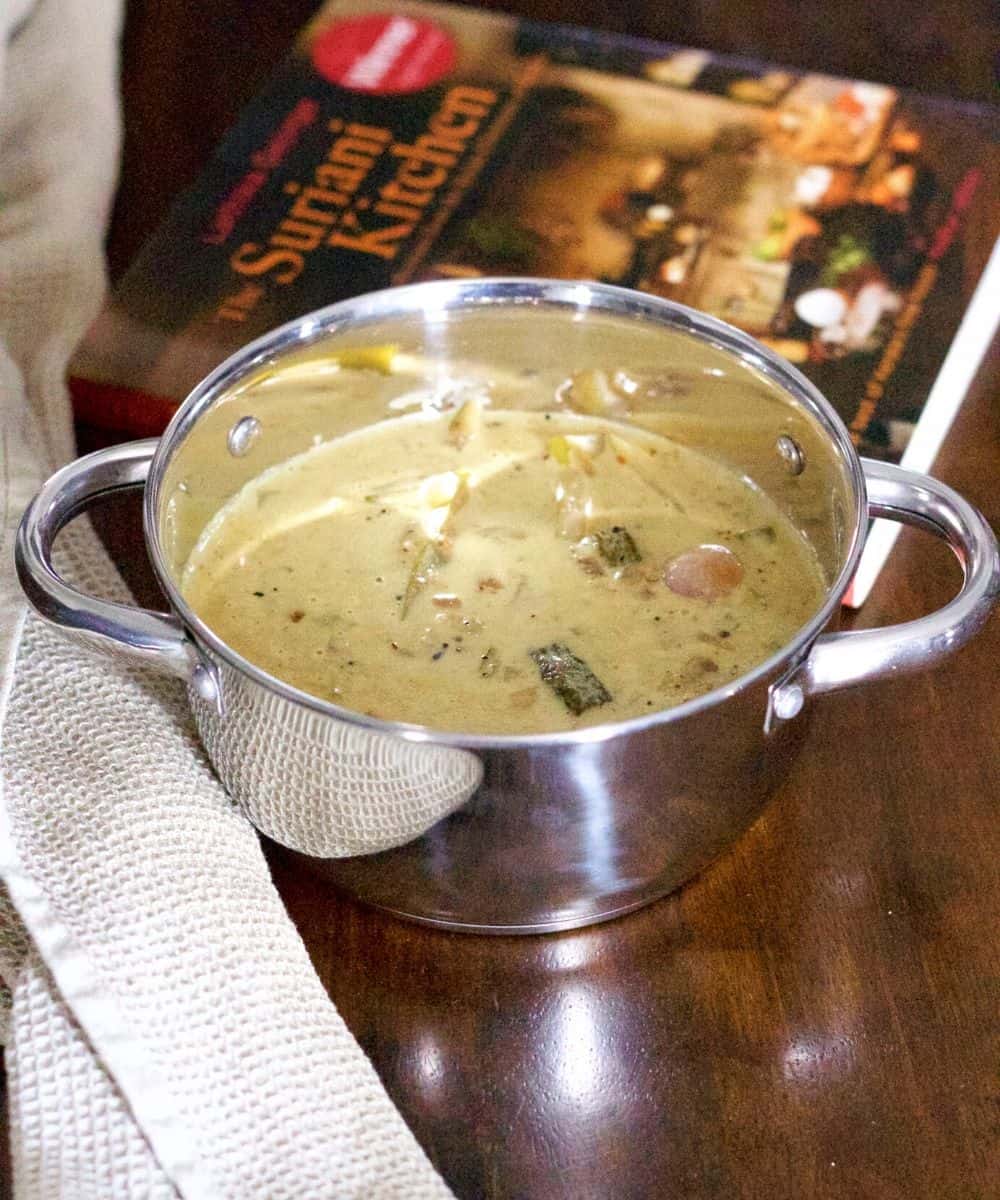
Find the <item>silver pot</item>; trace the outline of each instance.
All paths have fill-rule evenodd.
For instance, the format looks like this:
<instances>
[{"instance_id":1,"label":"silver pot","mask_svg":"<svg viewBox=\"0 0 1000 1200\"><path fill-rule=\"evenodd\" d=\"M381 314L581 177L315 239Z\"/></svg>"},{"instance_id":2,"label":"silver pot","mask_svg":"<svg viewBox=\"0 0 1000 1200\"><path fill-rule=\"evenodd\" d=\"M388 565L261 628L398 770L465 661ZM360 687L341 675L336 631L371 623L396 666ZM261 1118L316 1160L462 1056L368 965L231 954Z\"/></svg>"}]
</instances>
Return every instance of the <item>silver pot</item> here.
<instances>
[{"instance_id":1,"label":"silver pot","mask_svg":"<svg viewBox=\"0 0 1000 1200\"><path fill-rule=\"evenodd\" d=\"M296 320L237 352L192 392L161 439L116 446L73 462L49 479L24 516L15 554L27 598L44 618L90 645L169 671L186 681L200 736L225 787L259 829L360 898L398 914L443 927L498 932L539 932L576 927L622 914L676 888L714 858L750 824L785 773L805 733L809 702L816 694L925 667L959 647L983 625L1000 591L997 541L982 516L951 489L928 477L857 457L842 422L807 379L752 339L720 322L662 300L612 287L536 280L475 280L424 284L363 296ZM242 659L207 628L179 594L178 571L200 527L242 484L271 464L369 418L309 394L293 405L265 384L275 365L312 359L318 347L396 341L425 354L492 352L489 321L499 310L531 315L500 353L506 369L526 369L558 341L557 360L579 367L605 362L608 336L627 354L674 359L688 352L740 384L738 408L729 400L687 424L685 437L724 458L764 487L813 543L830 581L822 607L778 653L732 683L670 710L576 732L519 737L461 735L367 718L299 691ZM960 595L935 614L882 630L832 633L872 515L918 525L949 541L966 574ZM146 548L172 611L163 615L84 596L60 578L52 566L52 544L61 527L102 493L144 485Z\"/></svg>"}]
</instances>

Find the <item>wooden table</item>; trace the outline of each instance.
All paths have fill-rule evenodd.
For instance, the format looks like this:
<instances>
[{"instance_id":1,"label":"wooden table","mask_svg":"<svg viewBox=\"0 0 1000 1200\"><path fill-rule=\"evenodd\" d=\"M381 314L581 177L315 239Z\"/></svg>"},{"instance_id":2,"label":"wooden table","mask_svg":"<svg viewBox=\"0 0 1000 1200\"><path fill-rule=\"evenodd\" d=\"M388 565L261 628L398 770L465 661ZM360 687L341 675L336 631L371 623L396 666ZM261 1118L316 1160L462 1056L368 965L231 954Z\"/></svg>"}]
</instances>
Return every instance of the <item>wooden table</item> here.
<instances>
[{"instance_id":1,"label":"wooden table","mask_svg":"<svg viewBox=\"0 0 1000 1200\"><path fill-rule=\"evenodd\" d=\"M1000 795L999 619L973 645L933 672L821 700L806 751L770 808L733 851L679 893L617 923L569 934L524 939L453 936L412 926L358 906L272 855L274 878L328 991L436 1166L463 1200L826 1198L981 1200L1000 1195L997 1034L1000 996L998 799ZM125 38L126 146L121 194L109 244L113 268L119 271L201 165L237 108L254 92L312 4L195 5L132 3ZM843 4L804 17L798 6L781 1L746 17L740 4L695 0L673 5L526 2L503 7L786 59L986 97L996 26L970 4L922 6L915 20L908 6ZM1000 524L1000 357L994 352L981 370L935 470ZM906 619L941 605L956 588L960 572L946 551L929 537L905 532L856 627ZM102 512L103 532L140 597L154 599L133 501L117 501Z\"/></svg>"}]
</instances>

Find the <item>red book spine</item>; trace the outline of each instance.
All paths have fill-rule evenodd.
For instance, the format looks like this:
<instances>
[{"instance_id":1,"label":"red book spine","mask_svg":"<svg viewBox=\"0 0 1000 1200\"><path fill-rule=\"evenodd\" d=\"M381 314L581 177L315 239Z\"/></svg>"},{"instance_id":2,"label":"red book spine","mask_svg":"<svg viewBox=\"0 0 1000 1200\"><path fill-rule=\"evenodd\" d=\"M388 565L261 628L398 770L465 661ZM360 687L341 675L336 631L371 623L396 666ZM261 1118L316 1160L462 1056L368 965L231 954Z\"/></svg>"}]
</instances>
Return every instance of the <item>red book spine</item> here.
<instances>
[{"instance_id":1,"label":"red book spine","mask_svg":"<svg viewBox=\"0 0 1000 1200\"><path fill-rule=\"evenodd\" d=\"M123 431L138 437L160 436L178 408L176 400L135 389L99 382L71 374L68 381L74 415L77 421L107 430Z\"/></svg>"}]
</instances>

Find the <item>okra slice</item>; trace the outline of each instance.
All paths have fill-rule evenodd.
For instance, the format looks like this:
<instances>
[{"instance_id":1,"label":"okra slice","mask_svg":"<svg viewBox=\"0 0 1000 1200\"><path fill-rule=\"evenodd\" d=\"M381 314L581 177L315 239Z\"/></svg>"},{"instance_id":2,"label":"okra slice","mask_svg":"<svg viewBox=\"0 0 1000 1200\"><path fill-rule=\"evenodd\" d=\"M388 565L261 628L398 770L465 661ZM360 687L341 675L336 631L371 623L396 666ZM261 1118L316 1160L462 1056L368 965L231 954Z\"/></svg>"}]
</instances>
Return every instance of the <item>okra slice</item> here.
<instances>
[{"instance_id":1,"label":"okra slice","mask_svg":"<svg viewBox=\"0 0 1000 1200\"><path fill-rule=\"evenodd\" d=\"M537 666L543 682L549 685L573 715L580 715L589 708L606 704L612 700L612 695L587 664L567 647L559 643L553 643L548 646L536 649L529 652Z\"/></svg>"},{"instance_id":2,"label":"okra slice","mask_svg":"<svg viewBox=\"0 0 1000 1200\"><path fill-rule=\"evenodd\" d=\"M618 567L641 561L641 555L632 536L625 527L617 525L595 532L600 556L611 566Z\"/></svg>"}]
</instances>

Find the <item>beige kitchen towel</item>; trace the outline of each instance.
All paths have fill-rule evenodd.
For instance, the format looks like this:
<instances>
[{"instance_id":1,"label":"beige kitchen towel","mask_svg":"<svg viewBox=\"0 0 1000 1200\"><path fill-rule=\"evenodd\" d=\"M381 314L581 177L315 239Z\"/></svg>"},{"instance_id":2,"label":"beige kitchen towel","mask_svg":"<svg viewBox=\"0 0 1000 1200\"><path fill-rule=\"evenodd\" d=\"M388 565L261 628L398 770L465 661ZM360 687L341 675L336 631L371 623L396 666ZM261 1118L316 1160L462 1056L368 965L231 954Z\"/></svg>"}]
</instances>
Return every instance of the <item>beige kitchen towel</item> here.
<instances>
[{"instance_id":1,"label":"beige kitchen towel","mask_svg":"<svg viewBox=\"0 0 1000 1200\"><path fill-rule=\"evenodd\" d=\"M432 1199L450 1194L390 1101L371 1066L330 1002L274 889L254 832L222 792L196 742L182 689L177 683L91 656L25 615L10 561L17 518L43 476L73 452L63 378L68 356L100 301L104 281L100 242L114 180L118 138L115 79L119 8L106 0L0 0L0 767L0 870L14 907L0 896L0 969L11 998L6 1054L16 1198L23 1200L195 1197ZM85 522L77 522L61 540L61 568L79 587L122 599L126 593Z\"/></svg>"}]
</instances>

